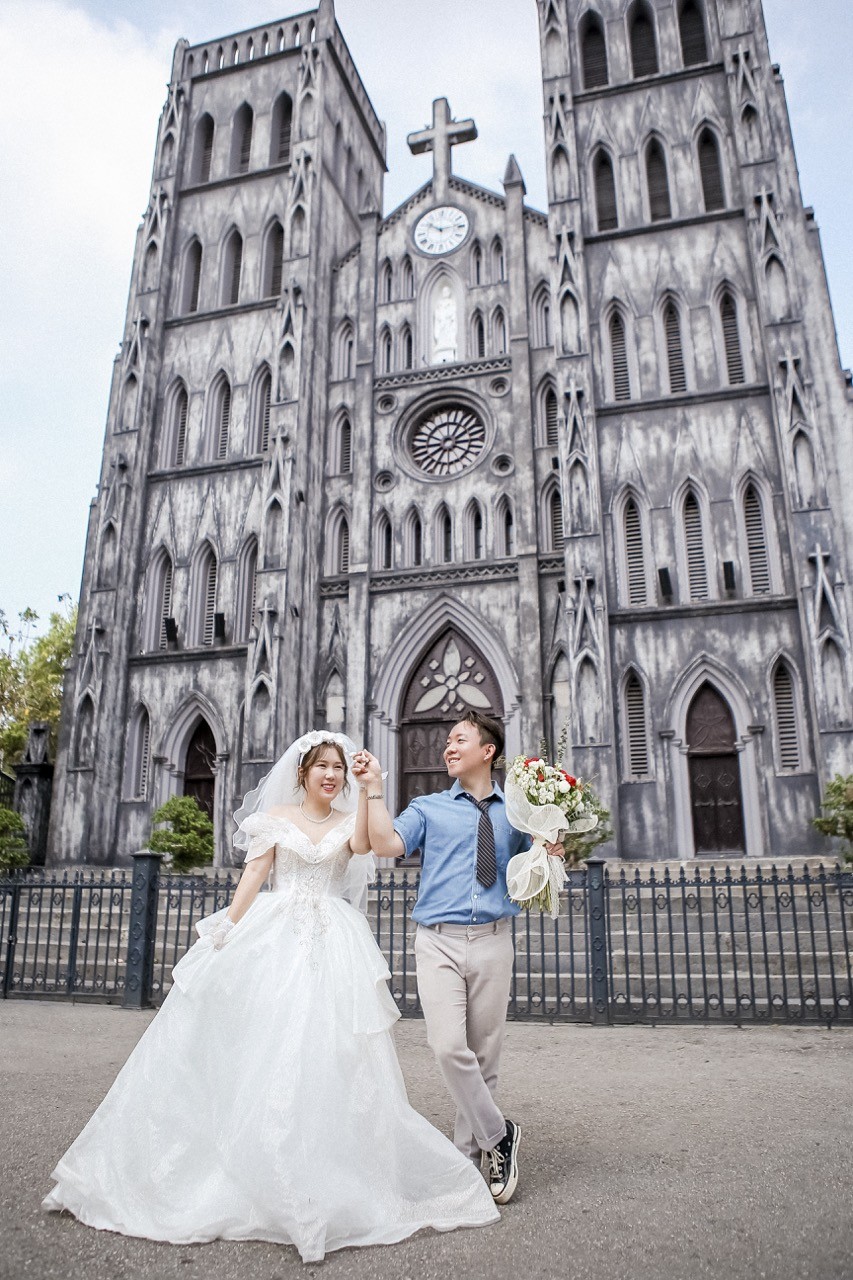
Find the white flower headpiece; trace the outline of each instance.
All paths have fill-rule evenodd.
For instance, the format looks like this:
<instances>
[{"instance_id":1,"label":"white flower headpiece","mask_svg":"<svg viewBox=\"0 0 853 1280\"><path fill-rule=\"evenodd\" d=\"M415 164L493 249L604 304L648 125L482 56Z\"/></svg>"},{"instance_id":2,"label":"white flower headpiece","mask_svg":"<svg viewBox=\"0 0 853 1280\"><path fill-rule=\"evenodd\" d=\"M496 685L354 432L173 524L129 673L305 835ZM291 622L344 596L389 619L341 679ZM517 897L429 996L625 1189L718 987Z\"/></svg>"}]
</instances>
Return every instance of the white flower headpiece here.
<instances>
[{"instance_id":1,"label":"white flower headpiece","mask_svg":"<svg viewBox=\"0 0 853 1280\"><path fill-rule=\"evenodd\" d=\"M345 755L349 754L349 749L352 745L350 739L345 735L332 732L312 731L297 740L296 745L298 753L298 759L300 763L306 754L314 747L327 743L339 746L343 751Z\"/></svg>"}]
</instances>

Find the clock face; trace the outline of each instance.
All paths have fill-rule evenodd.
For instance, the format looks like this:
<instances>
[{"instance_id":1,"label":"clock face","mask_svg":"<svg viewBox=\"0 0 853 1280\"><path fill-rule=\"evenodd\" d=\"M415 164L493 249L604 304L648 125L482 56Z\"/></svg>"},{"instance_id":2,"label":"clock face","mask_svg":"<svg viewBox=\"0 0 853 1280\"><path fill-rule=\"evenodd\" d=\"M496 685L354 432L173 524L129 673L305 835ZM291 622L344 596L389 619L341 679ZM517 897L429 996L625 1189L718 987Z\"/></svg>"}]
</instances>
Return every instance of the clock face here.
<instances>
[{"instance_id":1,"label":"clock face","mask_svg":"<svg viewBox=\"0 0 853 1280\"><path fill-rule=\"evenodd\" d=\"M427 254L438 255L450 252L460 246L468 234L469 223L466 214L461 210L452 206L442 206L426 212L415 225L414 240L418 249Z\"/></svg>"}]
</instances>

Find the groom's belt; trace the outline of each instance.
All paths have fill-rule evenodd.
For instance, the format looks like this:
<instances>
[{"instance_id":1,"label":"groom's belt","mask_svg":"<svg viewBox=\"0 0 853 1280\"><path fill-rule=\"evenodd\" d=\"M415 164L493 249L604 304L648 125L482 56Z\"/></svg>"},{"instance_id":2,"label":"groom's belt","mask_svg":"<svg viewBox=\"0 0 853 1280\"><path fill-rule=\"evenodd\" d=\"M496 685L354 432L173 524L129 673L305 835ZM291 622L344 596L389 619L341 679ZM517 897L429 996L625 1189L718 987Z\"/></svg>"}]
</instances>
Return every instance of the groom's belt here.
<instances>
[{"instance_id":1,"label":"groom's belt","mask_svg":"<svg viewBox=\"0 0 853 1280\"><path fill-rule=\"evenodd\" d=\"M511 917L504 917L495 921L473 924L447 923L441 922L434 924L419 924L419 928L429 929L438 933L445 933L460 936L466 936L496 933L505 929L511 927Z\"/></svg>"}]
</instances>

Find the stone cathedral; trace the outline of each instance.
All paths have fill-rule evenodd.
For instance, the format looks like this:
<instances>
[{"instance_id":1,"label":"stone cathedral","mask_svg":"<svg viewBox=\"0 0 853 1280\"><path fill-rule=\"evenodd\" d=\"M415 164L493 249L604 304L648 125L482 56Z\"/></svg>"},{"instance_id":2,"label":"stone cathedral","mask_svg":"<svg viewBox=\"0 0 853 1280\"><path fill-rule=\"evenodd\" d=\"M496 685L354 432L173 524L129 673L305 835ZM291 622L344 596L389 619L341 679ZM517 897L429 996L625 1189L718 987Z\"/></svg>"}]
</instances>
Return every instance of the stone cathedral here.
<instances>
[{"instance_id":1,"label":"stone cathedral","mask_svg":"<svg viewBox=\"0 0 853 1280\"><path fill-rule=\"evenodd\" d=\"M488 190L453 175L453 148L475 143L476 123L437 97L429 124L407 138L424 163L424 185L384 217L385 135L338 26L331 0L313 11L195 47L179 41L157 137L150 200L137 236L126 323L113 377L100 482L90 510L78 634L65 689L48 853L51 862L122 862L147 842L152 811L172 794L194 794L215 819L217 864L230 864L231 812L294 736L313 726L344 728L383 759L392 806L445 783L441 754L447 727L471 706L502 717L511 754L568 731L567 763L594 782L612 813L616 839L604 852L625 858L794 856L827 849L809 825L828 777L852 767L851 642L847 600L853 532L850 380L840 365L815 216L802 202L782 82L770 58L760 0L530 0L540 25L548 210L530 208L519 163L509 155L501 190ZM429 106L413 99L414 127Z\"/></svg>"}]
</instances>

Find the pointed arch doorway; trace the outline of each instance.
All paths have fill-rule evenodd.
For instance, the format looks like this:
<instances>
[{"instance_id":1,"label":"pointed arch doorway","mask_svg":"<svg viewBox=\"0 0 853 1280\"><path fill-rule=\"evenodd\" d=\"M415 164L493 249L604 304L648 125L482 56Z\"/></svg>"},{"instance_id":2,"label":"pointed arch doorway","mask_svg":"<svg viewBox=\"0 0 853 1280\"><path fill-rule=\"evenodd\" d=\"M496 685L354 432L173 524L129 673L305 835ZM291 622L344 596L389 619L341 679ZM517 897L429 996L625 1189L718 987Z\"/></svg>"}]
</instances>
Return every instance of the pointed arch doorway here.
<instances>
[{"instance_id":1,"label":"pointed arch doorway","mask_svg":"<svg viewBox=\"0 0 853 1280\"><path fill-rule=\"evenodd\" d=\"M726 700L708 681L699 687L687 711L686 733L690 798L696 856L722 852L745 853L744 819L739 756L735 749L736 733L734 719Z\"/></svg>"},{"instance_id":2,"label":"pointed arch doorway","mask_svg":"<svg viewBox=\"0 0 853 1280\"><path fill-rule=\"evenodd\" d=\"M413 669L403 696L400 726L400 762L398 792L398 811L402 810L414 797L449 788L451 783L443 763L443 754L449 729L472 708L504 721L504 707L499 684L492 668L477 647L456 627L451 626L444 629L425 649Z\"/></svg>"},{"instance_id":3,"label":"pointed arch doorway","mask_svg":"<svg viewBox=\"0 0 853 1280\"><path fill-rule=\"evenodd\" d=\"M213 820L214 816L216 745L213 733L206 720L201 718L188 741L183 783L183 794L194 797L202 810Z\"/></svg>"}]
</instances>

